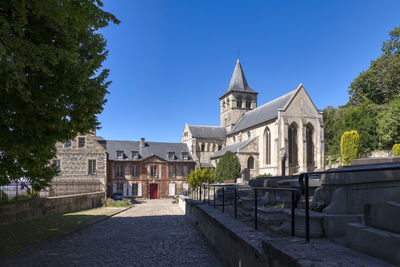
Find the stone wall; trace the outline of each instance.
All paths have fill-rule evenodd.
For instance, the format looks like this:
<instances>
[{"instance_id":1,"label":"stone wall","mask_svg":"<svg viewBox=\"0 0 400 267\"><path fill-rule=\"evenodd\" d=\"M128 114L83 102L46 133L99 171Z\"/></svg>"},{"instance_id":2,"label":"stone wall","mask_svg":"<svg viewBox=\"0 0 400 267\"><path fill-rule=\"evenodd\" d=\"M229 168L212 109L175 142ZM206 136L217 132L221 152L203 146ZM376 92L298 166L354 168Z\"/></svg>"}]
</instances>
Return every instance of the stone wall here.
<instances>
[{"instance_id":1,"label":"stone wall","mask_svg":"<svg viewBox=\"0 0 400 267\"><path fill-rule=\"evenodd\" d=\"M0 224L8 224L31 219L49 215L65 213L98 207L101 205L101 201L105 196L105 192L98 192L94 193L82 194L68 196L41 198L3 203L0 204Z\"/></svg>"},{"instance_id":2,"label":"stone wall","mask_svg":"<svg viewBox=\"0 0 400 267\"><path fill-rule=\"evenodd\" d=\"M106 189L107 157L105 149L100 143L103 139L89 134L87 135L77 136L76 138L70 141L70 145L68 146L64 143L57 143L56 145L57 151L56 158L59 162L60 173L54 177L50 186L47 191L47 196L56 196L77 194L94 192L107 190ZM89 160L95 160L96 167L93 171L89 172ZM85 141L82 147L79 146L79 138L84 138Z\"/></svg>"}]
</instances>

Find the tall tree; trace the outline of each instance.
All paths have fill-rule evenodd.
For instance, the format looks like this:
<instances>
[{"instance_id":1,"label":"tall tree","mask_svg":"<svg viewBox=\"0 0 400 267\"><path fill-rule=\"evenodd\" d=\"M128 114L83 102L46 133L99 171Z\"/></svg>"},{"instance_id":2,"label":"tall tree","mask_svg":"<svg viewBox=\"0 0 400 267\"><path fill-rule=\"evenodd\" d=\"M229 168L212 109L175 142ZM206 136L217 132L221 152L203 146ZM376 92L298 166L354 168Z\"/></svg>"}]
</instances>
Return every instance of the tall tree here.
<instances>
[{"instance_id":1,"label":"tall tree","mask_svg":"<svg viewBox=\"0 0 400 267\"><path fill-rule=\"evenodd\" d=\"M234 179L239 178L241 173L241 167L239 161L237 157L233 152L227 151L220 159L216 167L215 176L217 181L222 182L225 180Z\"/></svg>"},{"instance_id":2,"label":"tall tree","mask_svg":"<svg viewBox=\"0 0 400 267\"><path fill-rule=\"evenodd\" d=\"M96 114L102 112L109 83L107 78L109 70L100 68L107 55L105 38L96 31L112 22L119 24L118 20L111 14L102 10L102 2L93 0L72 1L64 0L28 0L24 1L2 0L0 4L0 172L0 186L25 176L37 190L47 185L57 171L51 162L56 153L55 142L62 142L74 137L79 133L85 133L99 125Z\"/></svg>"},{"instance_id":3,"label":"tall tree","mask_svg":"<svg viewBox=\"0 0 400 267\"><path fill-rule=\"evenodd\" d=\"M384 104L389 102L394 97L400 94L400 27L397 27L389 33L391 38L384 42L383 41L382 52L383 52L382 56L377 59L372 61L368 70L362 72L351 84L349 88L350 100L353 104L361 103L368 99L377 104Z\"/></svg>"}]
</instances>

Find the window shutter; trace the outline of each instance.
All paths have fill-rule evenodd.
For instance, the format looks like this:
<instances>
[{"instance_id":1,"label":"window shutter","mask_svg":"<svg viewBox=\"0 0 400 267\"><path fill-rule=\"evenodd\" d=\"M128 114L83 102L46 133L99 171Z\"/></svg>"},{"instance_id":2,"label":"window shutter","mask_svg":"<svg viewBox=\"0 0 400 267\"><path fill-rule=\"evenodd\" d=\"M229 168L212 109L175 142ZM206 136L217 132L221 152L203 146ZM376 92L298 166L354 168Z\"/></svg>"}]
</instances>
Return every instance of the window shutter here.
<instances>
[{"instance_id":1,"label":"window shutter","mask_svg":"<svg viewBox=\"0 0 400 267\"><path fill-rule=\"evenodd\" d=\"M128 196L131 197L132 195L132 188L133 184L128 184Z\"/></svg>"},{"instance_id":2,"label":"window shutter","mask_svg":"<svg viewBox=\"0 0 400 267\"><path fill-rule=\"evenodd\" d=\"M123 196L127 196L127 185L125 182L123 185Z\"/></svg>"},{"instance_id":3,"label":"window shutter","mask_svg":"<svg viewBox=\"0 0 400 267\"><path fill-rule=\"evenodd\" d=\"M169 186L169 196L174 196L175 194L175 184L174 183L170 183Z\"/></svg>"},{"instance_id":4,"label":"window shutter","mask_svg":"<svg viewBox=\"0 0 400 267\"><path fill-rule=\"evenodd\" d=\"M113 183L113 193L116 193L117 191L117 184Z\"/></svg>"},{"instance_id":5,"label":"window shutter","mask_svg":"<svg viewBox=\"0 0 400 267\"><path fill-rule=\"evenodd\" d=\"M141 197L142 195L142 183L139 183L138 186L138 196Z\"/></svg>"}]
</instances>

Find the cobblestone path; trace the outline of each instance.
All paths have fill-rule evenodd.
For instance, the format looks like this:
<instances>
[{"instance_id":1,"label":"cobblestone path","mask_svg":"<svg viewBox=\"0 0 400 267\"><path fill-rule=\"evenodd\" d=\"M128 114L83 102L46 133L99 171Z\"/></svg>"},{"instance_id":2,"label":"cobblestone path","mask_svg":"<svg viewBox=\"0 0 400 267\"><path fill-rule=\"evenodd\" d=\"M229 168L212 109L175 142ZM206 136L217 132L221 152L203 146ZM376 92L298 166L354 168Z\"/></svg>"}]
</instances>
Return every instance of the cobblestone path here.
<instances>
[{"instance_id":1,"label":"cobblestone path","mask_svg":"<svg viewBox=\"0 0 400 267\"><path fill-rule=\"evenodd\" d=\"M4 265L8 266L221 266L215 255L208 247L200 235L184 216L177 204L171 204L171 200L149 200L111 218L84 229L61 240L48 242L14 258Z\"/></svg>"}]
</instances>

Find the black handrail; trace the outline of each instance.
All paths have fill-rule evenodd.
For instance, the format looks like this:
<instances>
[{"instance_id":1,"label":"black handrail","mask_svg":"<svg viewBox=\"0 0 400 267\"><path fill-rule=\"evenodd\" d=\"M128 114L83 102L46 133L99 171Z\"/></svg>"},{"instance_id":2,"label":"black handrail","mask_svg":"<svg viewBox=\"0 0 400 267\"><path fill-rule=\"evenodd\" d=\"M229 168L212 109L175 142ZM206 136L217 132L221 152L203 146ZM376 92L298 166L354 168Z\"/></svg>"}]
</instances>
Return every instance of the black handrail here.
<instances>
[{"instance_id":1,"label":"black handrail","mask_svg":"<svg viewBox=\"0 0 400 267\"><path fill-rule=\"evenodd\" d=\"M255 200L254 202L255 204L255 222L254 220L255 226L255 230L259 229L258 228L258 216L257 212L258 208L257 197L257 191L260 190L281 191L287 191L291 192L291 236L295 236L295 209L297 205L298 200L296 199L295 195L298 191L298 189L294 188L286 188L266 187L252 187L253 190L255 190L254 196Z\"/></svg>"}]
</instances>

